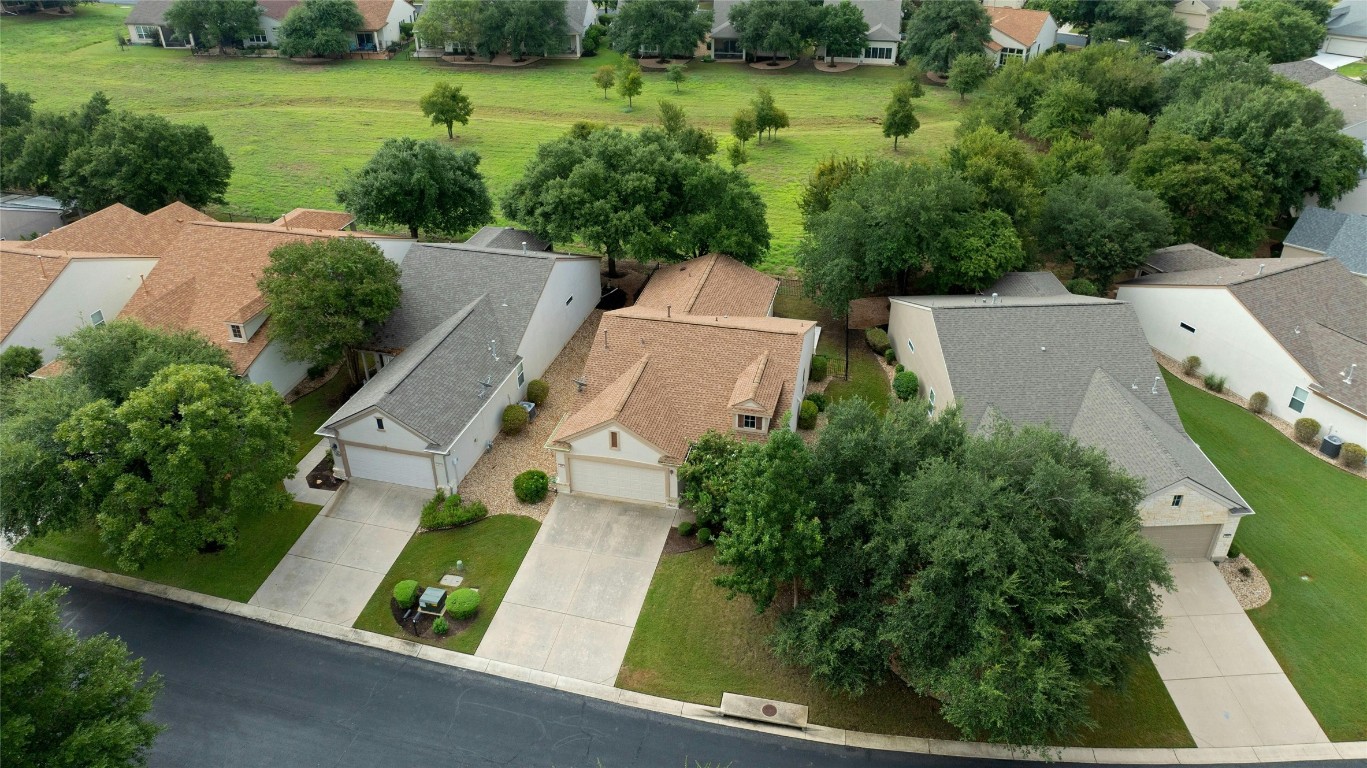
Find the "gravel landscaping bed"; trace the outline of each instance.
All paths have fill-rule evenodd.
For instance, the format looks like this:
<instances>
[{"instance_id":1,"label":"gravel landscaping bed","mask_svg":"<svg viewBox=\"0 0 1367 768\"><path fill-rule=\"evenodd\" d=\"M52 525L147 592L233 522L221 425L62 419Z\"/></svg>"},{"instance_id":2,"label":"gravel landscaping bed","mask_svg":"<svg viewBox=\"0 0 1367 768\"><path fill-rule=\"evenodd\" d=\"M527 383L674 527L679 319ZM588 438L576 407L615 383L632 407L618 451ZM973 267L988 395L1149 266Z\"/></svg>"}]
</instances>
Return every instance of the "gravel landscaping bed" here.
<instances>
[{"instance_id":1,"label":"gravel landscaping bed","mask_svg":"<svg viewBox=\"0 0 1367 768\"><path fill-rule=\"evenodd\" d=\"M539 504L524 504L516 499L513 492L513 478L527 469L540 469L553 477L556 472L554 455L544 447L556 426L570 411L574 403L575 381L582 373L603 312L595 310L585 321L560 354L541 377L549 386L548 399L539 407L537 417L518 435L511 437L499 434L491 451L483 455L459 485L459 492L464 500L484 502L491 514L513 514L544 520L554 499L553 491Z\"/></svg>"},{"instance_id":2,"label":"gravel landscaping bed","mask_svg":"<svg viewBox=\"0 0 1367 768\"><path fill-rule=\"evenodd\" d=\"M1242 554L1236 558L1227 559L1218 566L1223 577L1243 609L1250 610L1261 607L1269 602L1272 596L1270 584L1258 568Z\"/></svg>"}]
</instances>

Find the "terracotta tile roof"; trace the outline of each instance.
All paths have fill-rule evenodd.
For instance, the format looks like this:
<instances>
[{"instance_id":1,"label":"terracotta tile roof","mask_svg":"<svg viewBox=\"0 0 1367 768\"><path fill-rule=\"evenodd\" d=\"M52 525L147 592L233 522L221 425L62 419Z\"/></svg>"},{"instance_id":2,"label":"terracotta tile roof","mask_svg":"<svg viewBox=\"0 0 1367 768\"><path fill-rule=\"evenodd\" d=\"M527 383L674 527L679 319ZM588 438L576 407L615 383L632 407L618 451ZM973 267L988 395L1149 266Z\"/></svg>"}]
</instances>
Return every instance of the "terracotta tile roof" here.
<instances>
[{"instance_id":1,"label":"terracotta tile roof","mask_svg":"<svg viewBox=\"0 0 1367 768\"><path fill-rule=\"evenodd\" d=\"M668 306L673 314L686 314L761 317L769 314L780 282L724 255L711 254L682 263L663 266L653 273L634 305L662 309Z\"/></svg>"},{"instance_id":2,"label":"terracotta tile roof","mask_svg":"<svg viewBox=\"0 0 1367 768\"><path fill-rule=\"evenodd\" d=\"M814 322L770 317L730 317L666 314L660 309L638 306L605 314L585 368L586 389L578 397L573 414L560 424L551 440L560 442L612 420L662 451L671 460L681 462L692 442L708 429L725 431L734 427L733 403L738 394L761 402L763 415L776 419L791 406L791 389L798 376L804 337L815 326Z\"/></svg>"},{"instance_id":3,"label":"terracotta tile roof","mask_svg":"<svg viewBox=\"0 0 1367 768\"><path fill-rule=\"evenodd\" d=\"M146 216L120 204L112 205L20 246L26 248L131 255L158 256L183 225L195 221L212 221L212 218L177 201Z\"/></svg>"},{"instance_id":4,"label":"terracotta tile roof","mask_svg":"<svg viewBox=\"0 0 1367 768\"><path fill-rule=\"evenodd\" d=\"M274 225L294 228L325 230L342 230L354 223L355 217L348 212L301 208L296 208L273 222Z\"/></svg>"},{"instance_id":5,"label":"terracotta tile roof","mask_svg":"<svg viewBox=\"0 0 1367 768\"><path fill-rule=\"evenodd\" d=\"M995 29L1011 38L1028 46L1036 41L1046 21L1050 16L1049 12L1018 8L996 7L987 7L986 10L991 20L991 26Z\"/></svg>"},{"instance_id":6,"label":"terracotta tile roof","mask_svg":"<svg viewBox=\"0 0 1367 768\"><path fill-rule=\"evenodd\" d=\"M78 251L60 251L32 248L33 241L24 243L0 242L0 340L7 337L44 294L71 261L83 259L147 258L138 254L93 253Z\"/></svg>"}]
</instances>

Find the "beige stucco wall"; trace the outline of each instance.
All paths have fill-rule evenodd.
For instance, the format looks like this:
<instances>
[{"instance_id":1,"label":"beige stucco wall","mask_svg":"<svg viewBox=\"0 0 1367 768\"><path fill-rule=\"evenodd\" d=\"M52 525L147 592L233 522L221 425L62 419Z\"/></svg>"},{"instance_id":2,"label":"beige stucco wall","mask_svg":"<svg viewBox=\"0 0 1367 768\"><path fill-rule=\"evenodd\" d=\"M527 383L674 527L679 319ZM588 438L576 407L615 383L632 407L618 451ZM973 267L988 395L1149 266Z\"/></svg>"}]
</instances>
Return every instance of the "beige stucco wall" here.
<instances>
[{"instance_id":1,"label":"beige stucco wall","mask_svg":"<svg viewBox=\"0 0 1367 768\"><path fill-rule=\"evenodd\" d=\"M906 369L915 372L920 380L920 396L929 400L929 392L933 388L936 394L935 411L939 413L954 402L953 389L931 309L909 304L894 297L890 304L889 337L895 350L897 359ZM906 346L909 338L915 347L914 352Z\"/></svg>"}]
</instances>

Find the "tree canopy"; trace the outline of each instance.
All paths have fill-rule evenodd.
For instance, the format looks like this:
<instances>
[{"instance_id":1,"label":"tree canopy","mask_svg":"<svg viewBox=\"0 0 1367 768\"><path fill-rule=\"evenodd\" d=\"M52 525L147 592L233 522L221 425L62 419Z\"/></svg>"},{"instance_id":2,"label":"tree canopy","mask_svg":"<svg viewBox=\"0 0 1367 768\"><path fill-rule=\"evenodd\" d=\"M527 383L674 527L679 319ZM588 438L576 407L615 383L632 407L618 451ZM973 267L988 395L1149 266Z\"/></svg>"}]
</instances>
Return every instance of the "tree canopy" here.
<instances>
[{"instance_id":1,"label":"tree canopy","mask_svg":"<svg viewBox=\"0 0 1367 768\"><path fill-rule=\"evenodd\" d=\"M736 32L742 47L747 51L768 53L776 58L781 54L795 59L816 35L820 11L808 3L785 0L748 0L744 2L731 4L729 20Z\"/></svg>"},{"instance_id":2,"label":"tree canopy","mask_svg":"<svg viewBox=\"0 0 1367 768\"><path fill-rule=\"evenodd\" d=\"M480 26L481 46L490 57L499 50L506 50L518 61L523 61L528 54L544 56L562 52L570 35L567 19L565 0L520 0L516 2L484 2L481 6Z\"/></svg>"},{"instance_id":3,"label":"tree canopy","mask_svg":"<svg viewBox=\"0 0 1367 768\"><path fill-rule=\"evenodd\" d=\"M353 0L304 0L300 4L290 9L279 29L279 50L281 55L289 57L338 57L348 53L355 41L354 32L364 24L364 19Z\"/></svg>"},{"instance_id":4,"label":"tree canopy","mask_svg":"<svg viewBox=\"0 0 1367 768\"><path fill-rule=\"evenodd\" d=\"M1042 192L1035 153L1023 142L1007 134L984 126L963 136L948 150L948 164L977 188L980 204L986 209L995 209L1004 212L1023 230L1028 231L1037 213Z\"/></svg>"},{"instance_id":5,"label":"tree canopy","mask_svg":"<svg viewBox=\"0 0 1367 768\"><path fill-rule=\"evenodd\" d=\"M474 110L470 98L464 94L461 87L445 81L436 82L430 91L420 98L419 105L425 117L429 117L432 125L445 125L448 132L448 139L454 139L453 124L457 122L465 126Z\"/></svg>"},{"instance_id":6,"label":"tree canopy","mask_svg":"<svg viewBox=\"0 0 1367 768\"><path fill-rule=\"evenodd\" d=\"M711 13L700 9L693 0L626 0L619 8L608 30L608 37L611 47L620 53L633 54L648 53L663 58L690 55L709 33L712 25Z\"/></svg>"},{"instance_id":7,"label":"tree canopy","mask_svg":"<svg viewBox=\"0 0 1367 768\"><path fill-rule=\"evenodd\" d=\"M27 93L5 90L6 97L0 109L6 113L0 126L0 180L5 188L31 190L44 194L55 194L63 181L63 164L72 151L85 143L96 126L110 111L108 98L98 91L79 109L66 113L32 110L32 100Z\"/></svg>"},{"instance_id":8,"label":"tree canopy","mask_svg":"<svg viewBox=\"0 0 1367 768\"><path fill-rule=\"evenodd\" d=\"M1172 227L1167 208L1153 193L1138 189L1123 176L1074 176L1048 191L1037 229L1038 240L1044 249L1058 252L1074 263L1078 277L1089 278L1104 290L1118 272L1139 267L1154 249L1171 244Z\"/></svg>"},{"instance_id":9,"label":"tree canopy","mask_svg":"<svg viewBox=\"0 0 1367 768\"><path fill-rule=\"evenodd\" d=\"M93 398L107 399L117 405L125 401L132 392L148 384L157 372L172 364L193 364L212 365L231 372L233 367L227 352L197 332L189 330L166 330L149 327L131 319L116 319L98 327L86 326L56 340L60 359L67 365L62 378L71 379L89 391Z\"/></svg>"},{"instance_id":10,"label":"tree canopy","mask_svg":"<svg viewBox=\"0 0 1367 768\"><path fill-rule=\"evenodd\" d=\"M0 355L0 386L3 386L3 382L15 379L21 379L43 366L43 354L41 349L18 345L6 348Z\"/></svg>"},{"instance_id":11,"label":"tree canopy","mask_svg":"<svg viewBox=\"0 0 1367 768\"><path fill-rule=\"evenodd\" d=\"M924 67L938 73L947 73L956 57L962 54L982 54L990 36L990 17L977 0L938 0L921 4L912 14L907 23L905 49L910 55L917 57Z\"/></svg>"},{"instance_id":12,"label":"tree canopy","mask_svg":"<svg viewBox=\"0 0 1367 768\"><path fill-rule=\"evenodd\" d=\"M821 6L815 31L815 36L823 46L830 65L835 67L835 57L856 57L861 55L868 42L868 25L861 9L846 0L842 0L838 4Z\"/></svg>"},{"instance_id":13,"label":"tree canopy","mask_svg":"<svg viewBox=\"0 0 1367 768\"><path fill-rule=\"evenodd\" d=\"M90 512L82 503L77 482L65 461L67 457L63 444L55 438L56 428L93 399L91 393L70 375L14 382L3 390L4 417L0 422L0 488L0 532L11 537L41 536L51 532L70 530L90 521Z\"/></svg>"},{"instance_id":14,"label":"tree canopy","mask_svg":"<svg viewBox=\"0 0 1367 768\"><path fill-rule=\"evenodd\" d=\"M1200 47L1207 51L1241 51L1265 55L1274 63L1296 61L1314 56L1326 33L1323 19L1318 19L1315 13L1289 0L1246 0L1237 6L1213 15L1208 28L1200 36Z\"/></svg>"},{"instance_id":15,"label":"tree canopy","mask_svg":"<svg viewBox=\"0 0 1367 768\"><path fill-rule=\"evenodd\" d=\"M985 83L992 73L991 63L987 57L981 53L961 53L954 57L948 73L947 86L952 90L960 94L961 101L965 98L967 93L975 91Z\"/></svg>"},{"instance_id":16,"label":"tree canopy","mask_svg":"<svg viewBox=\"0 0 1367 768\"><path fill-rule=\"evenodd\" d=\"M1177 0L1164 0L1157 2L1145 0L1027 0L1026 8L1049 11L1060 25L1069 24L1090 35L1094 42L1122 39L1162 46L1171 50L1179 50L1183 47L1186 35L1185 23L1172 12Z\"/></svg>"},{"instance_id":17,"label":"tree canopy","mask_svg":"<svg viewBox=\"0 0 1367 768\"><path fill-rule=\"evenodd\" d=\"M470 53L478 48L483 30L481 23L481 0L427 0L414 24L414 34L424 46L443 48L449 44Z\"/></svg>"},{"instance_id":18,"label":"tree canopy","mask_svg":"<svg viewBox=\"0 0 1367 768\"><path fill-rule=\"evenodd\" d=\"M410 138L387 139L361 170L350 176L336 192L338 201L366 225L403 226L414 239L420 232L454 234L488 223L492 217L492 202L478 167L481 158L471 150L458 151L435 140L420 141Z\"/></svg>"},{"instance_id":19,"label":"tree canopy","mask_svg":"<svg viewBox=\"0 0 1367 768\"><path fill-rule=\"evenodd\" d=\"M196 43L204 47L216 46L222 51L232 46L239 46L261 30L256 0L174 0L164 13L165 22L182 38L193 36Z\"/></svg>"},{"instance_id":20,"label":"tree canopy","mask_svg":"<svg viewBox=\"0 0 1367 768\"><path fill-rule=\"evenodd\" d=\"M910 86L905 83L894 88L893 94L885 110L882 128L884 137L891 137L894 141L894 152L897 151L899 138L909 135L921 126L915 115L912 92Z\"/></svg>"}]
</instances>

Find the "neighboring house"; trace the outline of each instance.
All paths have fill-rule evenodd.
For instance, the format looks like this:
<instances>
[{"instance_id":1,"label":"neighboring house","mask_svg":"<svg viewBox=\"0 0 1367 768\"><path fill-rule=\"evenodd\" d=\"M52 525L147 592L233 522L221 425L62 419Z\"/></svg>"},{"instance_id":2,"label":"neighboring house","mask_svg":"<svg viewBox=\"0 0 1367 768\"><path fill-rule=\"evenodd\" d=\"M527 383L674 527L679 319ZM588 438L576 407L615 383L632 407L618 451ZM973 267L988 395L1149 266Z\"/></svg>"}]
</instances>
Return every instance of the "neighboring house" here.
<instances>
[{"instance_id":1,"label":"neighboring house","mask_svg":"<svg viewBox=\"0 0 1367 768\"><path fill-rule=\"evenodd\" d=\"M820 329L813 322L768 317L779 283L724 256L714 255L659 269L643 289L636 305L604 314L587 360L573 412L557 425L548 446L556 456L558 491L675 507L679 499L677 471L692 444L709 429L762 440L777 426L795 427Z\"/></svg>"},{"instance_id":2,"label":"neighboring house","mask_svg":"<svg viewBox=\"0 0 1367 768\"><path fill-rule=\"evenodd\" d=\"M1056 44L1058 31L1057 23L1047 11L1005 7L990 7L985 9L991 19L990 39L985 46L985 52L997 67L1012 58L1028 60L1043 53Z\"/></svg>"},{"instance_id":3,"label":"neighboring house","mask_svg":"<svg viewBox=\"0 0 1367 768\"><path fill-rule=\"evenodd\" d=\"M366 51L384 51L388 46L398 44L402 38L400 27L402 23L414 21L417 15L417 9L405 0L354 0L363 17L363 24L354 32L355 40L353 50Z\"/></svg>"},{"instance_id":4,"label":"neighboring house","mask_svg":"<svg viewBox=\"0 0 1367 768\"><path fill-rule=\"evenodd\" d=\"M1238 0L1179 0L1173 8L1173 13L1186 24L1188 37L1206 30L1210 23L1210 19L1218 12L1227 8L1233 8L1237 6Z\"/></svg>"},{"instance_id":5,"label":"neighboring house","mask_svg":"<svg viewBox=\"0 0 1367 768\"><path fill-rule=\"evenodd\" d=\"M746 53L739 39L739 35L730 21L729 17L731 9L744 0L713 0L713 25L708 42L708 54L717 62L736 61L745 61Z\"/></svg>"},{"instance_id":6,"label":"neighboring house","mask_svg":"<svg viewBox=\"0 0 1367 768\"><path fill-rule=\"evenodd\" d=\"M277 226L294 229L341 230L355 230L355 216L347 212L300 208L296 208L280 217L272 223Z\"/></svg>"},{"instance_id":7,"label":"neighboring house","mask_svg":"<svg viewBox=\"0 0 1367 768\"><path fill-rule=\"evenodd\" d=\"M504 247L508 240L535 242L531 234L488 226L465 244L414 244L402 262L402 302L361 355L366 384L316 432L329 439L336 469L345 476L452 491L490 446L501 427L503 409L525 399L526 383L542 374L596 306L600 296L599 259L532 248ZM497 241L498 246L471 244Z\"/></svg>"},{"instance_id":8,"label":"neighboring house","mask_svg":"<svg viewBox=\"0 0 1367 768\"><path fill-rule=\"evenodd\" d=\"M165 22L164 15L171 5L173 0L140 0L135 3L124 21L127 29L129 42L134 45L155 45L167 48L189 48L195 43L192 36L182 39Z\"/></svg>"},{"instance_id":9,"label":"neighboring house","mask_svg":"<svg viewBox=\"0 0 1367 768\"><path fill-rule=\"evenodd\" d=\"M1345 213L1312 206L1304 209L1296 223L1284 239L1283 257L1303 257L1326 256L1340 262L1350 272L1367 282L1367 215Z\"/></svg>"},{"instance_id":10,"label":"neighboring house","mask_svg":"<svg viewBox=\"0 0 1367 768\"><path fill-rule=\"evenodd\" d=\"M1345 77L1311 60L1304 60L1273 65L1269 68L1277 74L1304 85L1322 95L1328 104L1343 113L1345 126L1340 132L1364 143L1364 151L1367 151L1367 85L1357 79ZM1367 170L1360 175L1358 186L1335 202L1331 207L1336 211L1358 214L1367 214ZM1318 205L1317 196L1307 196L1306 205Z\"/></svg>"},{"instance_id":11,"label":"neighboring house","mask_svg":"<svg viewBox=\"0 0 1367 768\"><path fill-rule=\"evenodd\" d=\"M1367 322L1367 284L1353 277L1344 264L1332 258L1228 259L1190 244L1155 251L1141 276L1119 285L1118 298L1133 304L1152 347L1178 361L1194 354L1202 359L1202 371L1226 377L1226 389L1244 398L1261 391L1269 396L1268 413L1287 421L1310 416L1346 441L1367 445Z\"/></svg>"},{"instance_id":12,"label":"neighboring house","mask_svg":"<svg viewBox=\"0 0 1367 768\"><path fill-rule=\"evenodd\" d=\"M0 196L0 240L19 240L41 236L63 225L66 208L57 200L51 197L9 193L5 193Z\"/></svg>"},{"instance_id":13,"label":"neighboring house","mask_svg":"<svg viewBox=\"0 0 1367 768\"><path fill-rule=\"evenodd\" d=\"M998 418L1011 423L1046 425L1106 453L1114 464L1142 481L1145 497L1139 508L1144 535L1161 547L1170 559L1224 559L1241 518L1252 513L1246 503L1185 432L1132 306L1119 301L1072 295L1050 273L1008 274L984 295L892 297L888 332L900 363L920 377L923 395L935 413L957 404L968 427L987 431Z\"/></svg>"},{"instance_id":14,"label":"neighboring house","mask_svg":"<svg viewBox=\"0 0 1367 768\"><path fill-rule=\"evenodd\" d=\"M902 37L901 31L902 9L900 0L850 0L863 14L868 26L868 41L860 55L852 57L834 56L834 60L839 63L868 64L890 66L896 65ZM824 0L825 5L837 5L844 0ZM823 48L820 54L824 57L826 53Z\"/></svg>"},{"instance_id":15,"label":"neighboring house","mask_svg":"<svg viewBox=\"0 0 1367 768\"><path fill-rule=\"evenodd\" d=\"M352 50L363 51L383 51L388 45L397 43L401 40L400 23L413 21L417 14L416 8L404 0L354 0L363 18L363 24L353 31ZM180 41L165 21L165 13L171 4L171 0L138 0L125 20L132 44L152 44L167 47L190 47L194 44L193 37ZM279 42L279 29L290 11L303 0L258 0L260 29L258 34L243 41L246 46L277 46Z\"/></svg>"},{"instance_id":16,"label":"neighboring house","mask_svg":"<svg viewBox=\"0 0 1367 768\"><path fill-rule=\"evenodd\" d=\"M566 0L566 22L569 33L564 48L558 52L553 52L549 55L554 58L580 58L583 54L583 39L589 27L597 22L598 11L591 0ZM418 47L413 56L420 58L429 58L452 54L474 54L476 51L468 51L463 46L447 43L443 49L423 41L418 41Z\"/></svg>"},{"instance_id":17,"label":"neighboring house","mask_svg":"<svg viewBox=\"0 0 1367 768\"><path fill-rule=\"evenodd\" d=\"M1211 54L1191 48L1185 48L1166 60L1162 62L1162 66L1170 66L1187 61L1200 61L1210 57Z\"/></svg>"},{"instance_id":18,"label":"neighboring house","mask_svg":"<svg viewBox=\"0 0 1367 768\"><path fill-rule=\"evenodd\" d=\"M1367 0L1343 0L1330 9L1330 14L1326 24L1327 32L1322 48L1324 53L1358 57L1367 57Z\"/></svg>"}]
</instances>

